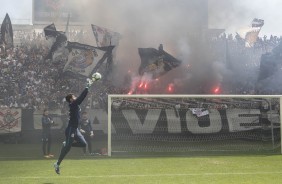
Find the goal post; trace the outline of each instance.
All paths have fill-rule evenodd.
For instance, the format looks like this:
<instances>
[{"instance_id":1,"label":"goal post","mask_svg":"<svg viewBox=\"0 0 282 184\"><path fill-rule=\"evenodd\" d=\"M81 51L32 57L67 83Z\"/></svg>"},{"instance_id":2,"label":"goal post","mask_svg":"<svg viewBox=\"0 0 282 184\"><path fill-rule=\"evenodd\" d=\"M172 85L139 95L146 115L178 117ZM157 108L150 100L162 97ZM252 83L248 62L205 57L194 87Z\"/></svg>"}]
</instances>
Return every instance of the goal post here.
<instances>
[{"instance_id":1,"label":"goal post","mask_svg":"<svg viewBox=\"0 0 282 184\"><path fill-rule=\"evenodd\" d=\"M277 153L282 153L281 142L281 121L282 95L115 95L108 95L108 156L112 156L112 154L168 154L172 155L176 154L205 153L230 153L246 152L253 153Z\"/></svg>"}]
</instances>

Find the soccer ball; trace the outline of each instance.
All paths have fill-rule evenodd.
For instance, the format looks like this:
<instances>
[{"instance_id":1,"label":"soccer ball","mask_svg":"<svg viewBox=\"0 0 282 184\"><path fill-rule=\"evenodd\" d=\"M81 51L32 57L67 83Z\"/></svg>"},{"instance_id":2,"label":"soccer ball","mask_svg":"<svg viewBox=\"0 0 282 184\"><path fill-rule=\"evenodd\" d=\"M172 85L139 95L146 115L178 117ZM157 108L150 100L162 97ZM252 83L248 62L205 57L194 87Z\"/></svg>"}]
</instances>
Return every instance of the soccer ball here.
<instances>
[{"instance_id":1,"label":"soccer ball","mask_svg":"<svg viewBox=\"0 0 282 184\"><path fill-rule=\"evenodd\" d=\"M102 75L100 73L96 72L93 74L92 75L92 81L97 81L101 79L102 77Z\"/></svg>"}]
</instances>

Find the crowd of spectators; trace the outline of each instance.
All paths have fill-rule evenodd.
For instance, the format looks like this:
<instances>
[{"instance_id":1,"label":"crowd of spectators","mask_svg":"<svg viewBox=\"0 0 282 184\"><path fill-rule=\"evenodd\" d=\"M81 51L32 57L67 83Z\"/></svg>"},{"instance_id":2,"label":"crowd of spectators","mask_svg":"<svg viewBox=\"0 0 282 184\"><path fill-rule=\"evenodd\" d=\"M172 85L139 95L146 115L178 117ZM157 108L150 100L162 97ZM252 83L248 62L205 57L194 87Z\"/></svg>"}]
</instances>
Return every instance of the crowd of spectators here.
<instances>
[{"instance_id":1,"label":"crowd of spectators","mask_svg":"<svg viewBox=\"0 0 282 184\"><path fill-rule=\"evenodd\" d=\"M38 109L51 108L64 108L65 104L64 98L67 92L72 92L78 94L84 86L84 81L69 77L64 77L63 72L64 63L54 63L49 60L45 60L44 57L49 52L50 46L43 33L32 31L14 31L14 39L21 41L11 49L9 49L5 52L1 51L0 66L0 91L0 107L14 107ZM246 48L243 40L236 36L228 35L224 35L216 39L211 40L210 44L215 50L217 56L221 56L222 61L227 65L237 63L232 67L238 70L245 70L244 75L250 75L249 81L239 79L235 82L227 85L223 89L225 94L254 94L254 87L252 83L255 79L252 75L254 71L259 69L259 63L261 54L271 51L282 39L275 36L259 38L253 48ZM130 89L123 89L116 87L109 81L104 81L95 88L95 93L90 93L84 105L88 108L102 108L106 103L106 98L107 94L127 93ZM84 31L70 31L68 37L69 41L78 41L83 38ZM226 59L228 54L229 59Z\"/></svg>"},{"instance_id":2,"label":"crowd of spectators","mask_svg":"<svg viewBox=\"0 0 282 184\"><path fill-rule=\"evenodd\" d=\"M13 49L8 49L5 54L2 50L1 52L0 65L1 74L0 72L0 91L1 89L0 98L0 107L14 107L38 109L51 108L64 108L65 103L64 100L65 94L71 92L77 94L84 88L86 82L70 77L64 77L62 74L63 68L65 63L53 63L49 60L45 60L44 57L49 52L50 46L43 33L39 33L26 31L18 31L14 33L14 38L20 40L20 44L15 46ZM105 84L101 83L94 93L98 95L94 97L90 94L89 98L94 99L93 101L89 99L84 105L90 107L99 105L98 102L101 94L105 94L105 88L110 87L105 81ZM70 31L71 40L76 41L83 34L79 31Z\"/></svg>"},{"instance_id":3,"label":"crowd of spectators","mask_svg":"<svg viewBox=\"0 0 282 184\"><path fill-rule=\"evenodd\" d=\"M273 36L267 37L268 36L258 37L258 38L253 47L246 47L246 42L238 35L234 36L231 34L227 35L223 33L221 36L215 39L210 40L209 45L212 49L217 57L217 59L224 63L227 70L232 72L231 81L227 77L223 82L221 92L223 94L263 94L263 91L257 91L256 87L259 73L260 69L261 56L264 54L269 53L276 47L277 47L282 40L282 37ZM278 92L272 91L271 93L269 88L267 91L268 94L277 94Z\"/></svg>"}]
</instances>

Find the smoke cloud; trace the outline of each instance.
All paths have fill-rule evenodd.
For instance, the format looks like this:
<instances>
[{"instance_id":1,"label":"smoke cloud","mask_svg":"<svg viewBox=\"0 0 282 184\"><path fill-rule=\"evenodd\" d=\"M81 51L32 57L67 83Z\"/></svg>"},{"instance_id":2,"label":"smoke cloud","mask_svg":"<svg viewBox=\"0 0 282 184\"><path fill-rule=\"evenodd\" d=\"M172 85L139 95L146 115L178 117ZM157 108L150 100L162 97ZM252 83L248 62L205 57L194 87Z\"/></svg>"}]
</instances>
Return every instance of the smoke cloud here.
<instances>
[{"instance_id":1,"label":"smoke cloud","mask_svg":"<svg viewBox=\"0 0 282 184\"><path fill-rule=\"evenodd\" d=\"M141 61L138 52L138 48L145 48L149 47L158 48L159 44L163 44L165 51L182 61L184 66L196 62L197 57L200 58L199 54L203 56L205 52L201 51L200 45L201 39L201 34L208 25L208 8L206 0L189 1L185 0L178 0L177 2L169 0L146 0L142 1L122 0L108 0L102 1L96 0L91 2L94 6L89 6L90 1L85 0L74 6L80 7L81 11L86 12L83 17L86 22L108 28L121 34L122 38L116 52L115 82L118 86L125 74L129 71L136 74ZM186 70L180 69L176 69L177 72L172 71L167 74L165 85L178 78L191 78Z\"/></svg>"},{"instance_id":2,"label":"smoke cloud","mask_svg":"<svg viewBox=\"0 0 282 184\"><path fill-rule=\"evenodd\" d=\"M140 1L136 0L80 0L75 3L70 5L70 9L78 10L81 14L82 18L91 31L90 24L94 24L100 26L110 29L121 34L122 38L116 51L114 77L116 86L122 84L124 77L129 71L133 76L137 76L137 72L141 61L138 52L138 48L147 47L157 48L162 43L165 51L182 61L182 66L171 71L161 77L161 83L165 86L170 83L174 83L182 89L178 93L201 93L203 86L208 89L214 86L220 85L222 81L232 79L232 77L237 76L242 80L249 76L244 73L240 73L240 68L230 69L210 53L210 48L205 42L203 34L205 29L210 28L217 28L226 29L227 32L234 33L241 28L249 25L253 18L260 18L265 20L265 25L262 30L262 34L273 32L273 34L282 30L270 30L269 25L278 25L276 17L280 17L279 11L275 12L268 12L275 7L281 7L282 3L278 0L272 0L271 3L265 3L265 0L177 0L144 0ZM94 35L88 44L95 45ZM14 11L18 8L8 8Z\"/></svg>"},{"instance_id":3,"label":"smoke cloud","mask_svg":"<svg viewBox=\"0 0 282 184\"><path fill-rule=\"evenodd\" d=\"M141 61L138 52L138 48L147 47L157 48L160 44L164 44L164 50L183 62L182 66L171 71L161 77L160 82L164 87L173 82L179 88L178 93L206 93L215 86L220 86L223 80L230 80L236 75L242 78L247 74L240 74L240 67L233 72L210 53L210 48L206 44L204 38L204 32L208 27L213 28L223 28L233 33L245 26L250 24L251 20L255 17L261 18L258 13L262 8L250 0L240 0L236 1L230 0L180 0L176 1L168 0L145 0L141 1L123 0L106 0L102 1L98 0L83 0L72 6L75 8L80 7L79 11L83 12L82 16L85 22L108 28L121 34L122 38L116 51L114 78L114 83L120 86L123 82L125 75L130 71L134 79L133 82L137 86L137 72Z\"/></svg>"}]
</instances>

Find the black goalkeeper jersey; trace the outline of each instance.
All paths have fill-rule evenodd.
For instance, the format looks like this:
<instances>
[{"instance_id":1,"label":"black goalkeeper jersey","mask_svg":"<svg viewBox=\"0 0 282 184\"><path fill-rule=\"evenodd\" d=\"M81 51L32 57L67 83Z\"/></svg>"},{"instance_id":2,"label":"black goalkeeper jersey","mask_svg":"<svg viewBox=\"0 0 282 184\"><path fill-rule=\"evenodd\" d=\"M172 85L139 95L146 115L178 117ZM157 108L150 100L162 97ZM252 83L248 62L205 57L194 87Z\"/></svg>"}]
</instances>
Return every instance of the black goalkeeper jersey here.
<instances>
[{"instance_id":1,"label":"black goalkeeper jersey","mask_svg":"<svg viewBox=\"0 0 282 184\"><path fill-rule=\"evenodd\" d=\"M80 105L87 95L88 91L88 88L85 88L82 93L81 93L79 97L75 98L77 99L75 100L69 104L69 121L68 126L75 128L78 128L78 125L80 117L80 113L81 109L79 105Z\"/></svg>"}]
</instances>

